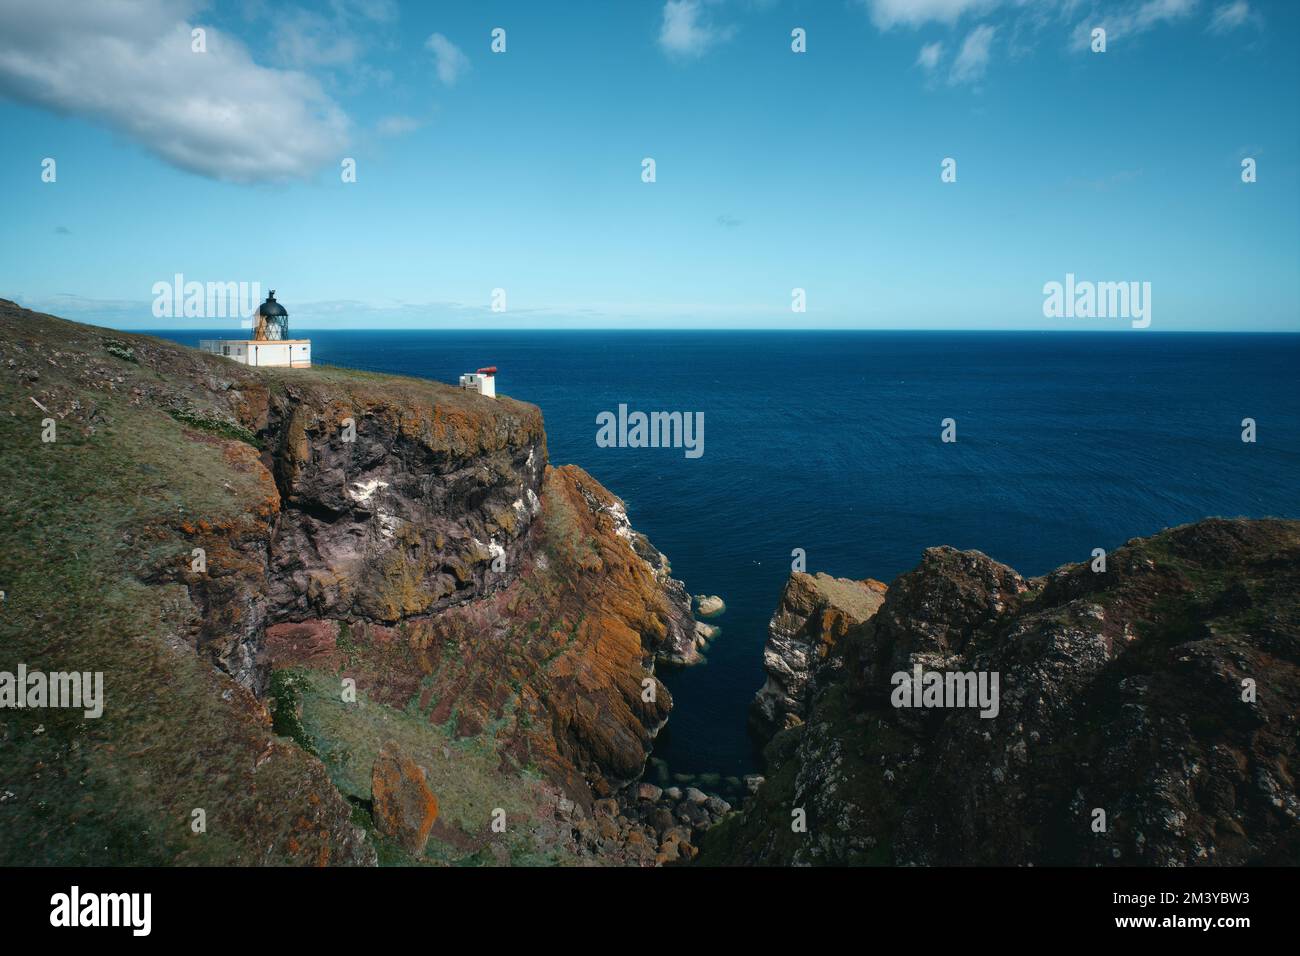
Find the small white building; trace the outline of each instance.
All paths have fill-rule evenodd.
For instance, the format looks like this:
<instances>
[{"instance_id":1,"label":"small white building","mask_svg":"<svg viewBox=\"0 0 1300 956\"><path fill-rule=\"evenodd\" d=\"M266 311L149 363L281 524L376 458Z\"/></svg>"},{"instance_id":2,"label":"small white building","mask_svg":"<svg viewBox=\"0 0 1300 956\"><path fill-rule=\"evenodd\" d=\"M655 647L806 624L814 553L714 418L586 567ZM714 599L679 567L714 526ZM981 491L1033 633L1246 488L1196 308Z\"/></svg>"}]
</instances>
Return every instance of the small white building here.
<instances>
[{"instance_id":1,"label":"small white building","mask_svg":"<svg viewBox=\"0 0 1300 956\"><path fill-rule=\"evenodd\" d=\"M311 366L310 339L288 339L288 312L275 299L275 291L271 290L267 300L260 305L255 316L253 335L247 339L212 339L200 341L199 348L208 353L220 355L249 366L272 366L306 368Z\"/></svg>"},{"instance_id":2,"label":"small white building","mask_svg":"<svg viewBox=\"0 0 1300 956\"><path fill-rule=\"evenodd\" d=\"M222 355L240 363L252 366L276 366L300 368L309 368L311 364L310 339L294 339L274 341L260 340L238 340L218 339L200 341L199 348L208 353Z\"/></svg>"},{"instance_id":3,"label":"small white building","mask_svg":"<svg viewBox=\"0 0 1300 956\"><path fill-rule=\"evenodd\" d=\"M495 378L498 369L494 366L479 368L475 373L465 373L460 378L460 386L465 389L474 390L487 397L496 397Z\"/></svg>"}]
</instances>

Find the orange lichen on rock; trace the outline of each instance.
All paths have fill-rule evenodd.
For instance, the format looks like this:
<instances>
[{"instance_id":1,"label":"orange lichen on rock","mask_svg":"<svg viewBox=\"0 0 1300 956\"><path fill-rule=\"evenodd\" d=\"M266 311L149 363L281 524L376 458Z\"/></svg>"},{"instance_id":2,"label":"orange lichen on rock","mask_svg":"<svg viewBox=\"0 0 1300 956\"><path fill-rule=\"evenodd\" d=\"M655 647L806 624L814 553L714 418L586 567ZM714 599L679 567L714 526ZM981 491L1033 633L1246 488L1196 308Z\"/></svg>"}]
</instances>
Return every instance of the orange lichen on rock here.
<instances>
[{"instance_id":1,"label":"orange lichen on rock","mask_svg":"<svg viewBox=\"0 0 1300 956\"><path fill-rule=\"evenodd\" d=\"M372 794L375 820L380 832L394 839L410 854L417 857L423 854L430 832L438 815L438 801L428 786L423 770L392 741L385 743L375 762L372 773Z\"/></svg>"}]
</instances>

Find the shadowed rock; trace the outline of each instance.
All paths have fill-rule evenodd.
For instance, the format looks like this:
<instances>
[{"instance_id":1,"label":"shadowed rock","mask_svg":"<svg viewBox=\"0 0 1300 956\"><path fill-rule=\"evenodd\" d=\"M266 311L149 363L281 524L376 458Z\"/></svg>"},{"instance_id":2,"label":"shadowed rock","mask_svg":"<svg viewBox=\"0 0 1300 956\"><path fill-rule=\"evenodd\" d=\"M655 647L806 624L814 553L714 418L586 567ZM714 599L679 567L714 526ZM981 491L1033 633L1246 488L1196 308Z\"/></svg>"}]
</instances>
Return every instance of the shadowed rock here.
<instances>
[{"instance_id":1,"label":"shadowed rock","mask_svg":"<svg viewBox=\"0 0 1300 956\"><path fill-rule=\"evenodd\" d=\"M917 568L895 581L875 617L850 628L831 650L840 667L820 672L804 724L778 734L767 749L768 778L741 814L710 831L703 860L714 863L998 865L1196 865L1295 864L1300 862L1300 805L1294 772L1300 753L1296 724L1300 698L1300 521L1213 519L1133 540L1110 554L1104 574L1081 562L1029 580L980 553L930 548ZM998 714L987 719L972 707L896 708L891 700L892 674L920 664L924 669L999 676ZM808 834L790 833L790 808L806 809Z\"/></svg>"}]
</instances>

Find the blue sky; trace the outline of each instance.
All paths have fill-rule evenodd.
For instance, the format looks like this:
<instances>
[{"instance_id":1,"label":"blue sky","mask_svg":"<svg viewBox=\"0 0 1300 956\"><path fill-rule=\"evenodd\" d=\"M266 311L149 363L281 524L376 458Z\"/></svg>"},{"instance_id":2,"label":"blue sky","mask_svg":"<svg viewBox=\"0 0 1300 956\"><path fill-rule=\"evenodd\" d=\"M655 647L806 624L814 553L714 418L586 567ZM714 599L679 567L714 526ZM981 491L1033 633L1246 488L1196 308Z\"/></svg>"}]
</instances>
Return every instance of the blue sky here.
<instances>
[{"instance_id":1,"label":"blue sky","mask_svg":"<svg viewBox=\"0 0 1300 956\"><path fill-rule=\"evenodd\" d=\"M1072 273L1084 280L1151 282L1153 330L1300 330L1299 14L1293 4L1258 0L908 0L433 3L344 0L310 5L171 1L0 3L0 171L7 225L0 235L0 296L75 319L128 328L216 327L214 320L153 318L152 289L157 281L250 282L277 289L296 327L623 327L1128 329L1127 320L1043 318L1043 285ZM1087 47L1091 27L1108 30L1104 54ZM1258 182L1241 182L1241 159L1257 160ZM807 53L791 52L793 28L807 30ZM939 181L944 158L957 160L957 182ZM793 288L806 289L807 313L791 312ZM506 30L506 53L490 52L492 29ZM655 158L656 183L642 183L642 158ZM341 182L343 159L356 160L357 182ZM192 51L193 28L205 29L207 53ZM44 158L56 159L56 182L41 181ZM488 308L496 288L506 290L506 312Z\"/></svg>"}]
</instances>

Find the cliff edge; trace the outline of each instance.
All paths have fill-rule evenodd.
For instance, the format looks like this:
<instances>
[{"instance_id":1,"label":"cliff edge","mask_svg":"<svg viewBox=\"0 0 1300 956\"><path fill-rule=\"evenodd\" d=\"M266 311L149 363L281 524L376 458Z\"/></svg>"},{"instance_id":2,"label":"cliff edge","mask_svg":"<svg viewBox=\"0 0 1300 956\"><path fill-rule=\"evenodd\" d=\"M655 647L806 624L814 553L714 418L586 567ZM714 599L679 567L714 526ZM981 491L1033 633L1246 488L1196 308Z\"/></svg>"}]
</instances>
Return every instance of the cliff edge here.
<instances>
[{"instance_id":1,"label":"cliff edge","mask_svg":"<svg viewBox=\"0 0 1300 956\"><path fill-rule=\"evenodd\" d=\"M72 323L0 301L0 470L6 486L0 565L0 670L103 672L104 716L54 709L1 710L0 859L9 864L495 862L654 862L658 846L621 813L617 799L638 777L672 699L654 674L657 661L694 659L694 626L689 599L661 553L629 525L623 504L580 468L549 466L540 410L433 382L319 366L309 370L250 368L165 341ZM391 807L415 808L405 830Z\"/></svg>"}]
</instances>

